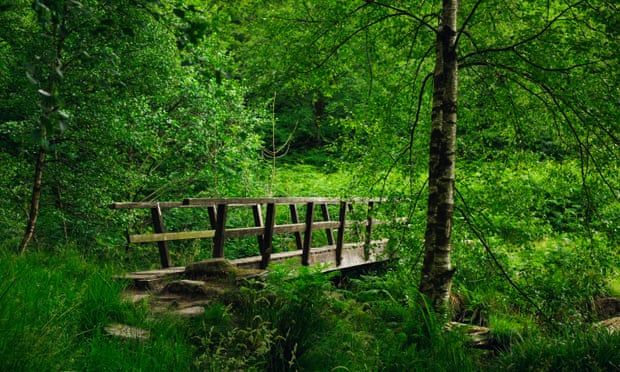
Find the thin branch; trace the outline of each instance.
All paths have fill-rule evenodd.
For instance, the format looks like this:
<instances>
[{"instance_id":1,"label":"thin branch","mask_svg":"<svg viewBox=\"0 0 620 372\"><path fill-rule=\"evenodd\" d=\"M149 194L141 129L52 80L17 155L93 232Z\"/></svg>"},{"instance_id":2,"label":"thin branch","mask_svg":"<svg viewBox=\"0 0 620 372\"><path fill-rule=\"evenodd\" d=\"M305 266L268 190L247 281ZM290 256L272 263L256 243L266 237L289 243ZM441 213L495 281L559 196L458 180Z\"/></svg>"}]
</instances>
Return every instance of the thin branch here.
<instances>
[{"instance_id":1,"label":"thin branch","mask_svg":"<svg viewBox=\"0 0 620 372\"><path fill-rule=\"evenodd\" d=\"M455 49L458 46L461 35L463 33L467 26L469 22L473 17L478 7L482 2L484 0L478 0L472 9L463 23L456 37L456 39L454 45Z\"/></svg>"},{"instance_id":2,"label":"thin branch","mask_svg":"<svg viewBox=\"0 0 620 372\"><path fill-rule=\"evenodd\" d=\"M428 14L421 18L406 10L387 4L379 2L373 1L372 4L382 7L384 7L397 12L398 15L403 15L411 18L415 20L426 27L433 32L436 33L438 32L437 29L426 21L423 19L435 15L433 14Z\"/></svg>"},{"instance_id":3,"label":"thin branch","mask_svg":"<svg viewBox=\"0 0 620 372\"><path fill-rule=\"evenodd\" d=\"M489 48L484 50L479 50L468 54L464 56L459 59L459 63L468 59L475 56L485 54L512 51L517 47L528 43L539 38L544 34L557 22L571 9L584 2L585 1L581 0L569 6L561 12L548 23L539 31L511 45L500 47L493 48Z\"/></svg>"},{"instance_id":4,"label":"thin branch","mask_svg":"<svg viewBox=\"0 0 620 372\"><path fill-rule=\"evenodd\" d=\"M401 16L401 14L388 14L377 19L355 30L344 38L328 51L327 55L320 61L309 70L303 72L308 73L320 69L326 63L345 45L354 37L361 32L366 30L371 27L389 18ZM322 35L319 39L323 37Z\"/></svg>"},{"instance_id":5,"label":"thin branch","mask_svg":"<svg viewBox=\"0 0 620 372\"><path fill-rule=\"evenodd\" d=\"M551 325L555 326L553 319L547 315L533 299L527 294L515 283L494 254L483 235L473 222L469 216L470 214L462 208L455 206L456 209L460 212L469 228L474 234L485 249L485 250L500 271L502 275L507 281L512 288L513 288L534 307L539 314ZM463 205L468 211L469 208L464 198L458 189L454 189Z\"/></svg>"}]
</instances>

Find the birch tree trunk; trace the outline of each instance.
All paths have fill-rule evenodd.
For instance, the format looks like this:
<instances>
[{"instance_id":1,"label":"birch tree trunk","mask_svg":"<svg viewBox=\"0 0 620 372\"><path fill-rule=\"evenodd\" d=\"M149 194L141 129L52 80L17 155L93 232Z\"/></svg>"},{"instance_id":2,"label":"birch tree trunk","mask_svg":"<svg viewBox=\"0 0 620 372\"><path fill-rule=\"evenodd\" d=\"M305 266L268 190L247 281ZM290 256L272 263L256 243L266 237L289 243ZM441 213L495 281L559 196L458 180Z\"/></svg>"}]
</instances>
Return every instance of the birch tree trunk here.
<instances>
[{"instance_id":1,"label":"birch tree trunk","mask_svg":"<svg viewBox=\"0 0 620 372\"><path fill-rule=\"evenodd\" d=\"M435 67L429 164L429 190L425 242L425 253L421 275L420 292L428 297L436 310L441 311L448 307L453 273L450 259L452 219L454 207L455 162L457 107L457 93L458 71L456 45L458 0L443 0L436 40L436 63Z\"/></svg>"}]
</instances>

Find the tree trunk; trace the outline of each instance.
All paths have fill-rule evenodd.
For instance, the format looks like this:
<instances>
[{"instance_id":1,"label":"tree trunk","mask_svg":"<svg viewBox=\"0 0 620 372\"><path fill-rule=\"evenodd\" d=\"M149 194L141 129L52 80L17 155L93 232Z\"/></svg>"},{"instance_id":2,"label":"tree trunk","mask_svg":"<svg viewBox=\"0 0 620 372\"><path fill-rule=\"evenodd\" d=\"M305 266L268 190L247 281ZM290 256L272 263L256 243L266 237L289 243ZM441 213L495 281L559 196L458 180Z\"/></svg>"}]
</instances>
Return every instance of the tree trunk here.
<instances>
[{"instance_id":1,"label":"tree trunk","mask_svg":"<svg viewBox=\"0 0 620 372\"><path fill-rule=\"evenodd\" d=\"M49 42L50 50L48 64L47 85L44 90L39 90L41 97L40 105L42 112L39 119L40 143L35 163L34 181L32 190L29 216L24 236L20 248L21 253L25 252L34 235L40 207L43 170L47 151L46 147L49 143L50 130L53 129L53 124L59 124L64 118L59 114L60 104L58 97L58 90L63 74L63 48L65 39L67 35L66 19L69 9L67 0L50 7L43 2L37 1L32 4L39 17L39 21L44 25L42 29L49 26Z\"/></svg>"},{"instance_id":2,"label":"tree trunk","mask_svg":"<svg viewBox=\"0 0 620 372\"><path fill-rule=\"evenodd\" d=\"M46 149L42 146L40 146L37 156L35 167L35 173L33 186L32 190L30 211L26 229L20 248L21 253L25 252L34 235L36 223L38 216L40 201L42 182L42 177L46 154Z\"/></svg>"},{"instance_id":3,"label":"tree trunk","mask_svg":"<svg viewBox=\"0 0 620 372\"><path fill-rule=\"evenodd\" d=\"M420 292L427 296L436 310L443 311L448 307L453 273L450 260L452 219L454 206L455 161L457 106L457 92L458 72L456 46L458 0L443 0L442 11L439 20L437 38L432 115L432 121L429 162L429 189L424 261L421 275Z\"/></svg>"}]
</instances>

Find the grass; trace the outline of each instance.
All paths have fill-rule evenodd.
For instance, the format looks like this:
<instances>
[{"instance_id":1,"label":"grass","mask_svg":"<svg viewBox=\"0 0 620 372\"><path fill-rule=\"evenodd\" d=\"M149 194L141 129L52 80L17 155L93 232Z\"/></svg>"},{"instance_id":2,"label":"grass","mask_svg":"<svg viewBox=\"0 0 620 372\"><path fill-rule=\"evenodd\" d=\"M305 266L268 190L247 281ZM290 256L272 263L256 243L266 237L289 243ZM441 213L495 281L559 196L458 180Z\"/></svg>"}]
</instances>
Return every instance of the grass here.
<instances>
[{"instance_id":1,"label":"grass","mask_svg":"<svg viewBox=\"0 0 620 372\"><path fill-rule=\"evenodd\" d=\"M308 268L297 271L285 266L277 266L269 281L249 284L229 303L216 303L207 308L204 316L190 321L171 317L152 317L144 303L136 305L123 302L120 296L124 283L110 279L115 270L100 267L80 256L73 247L51 253L31 253L24 256L4 254L0 263L2 279L0 286L0 353L0 369L25 371L46 370L116 370L131 371L198 370L225 371L229 370L270 371L299 370L310 371L341 370L345 371L458 370L504 369L509 370L569 370L575 366L584 370L614 370L620 362L617 352L618 336L582 325L558 329L548 328L529 312L523 312L493 297L507 296L500 291L483 293L471 291L464 295L471 309L480 308L488 313L488 322L499 350L493 353L470 349L459 332L445 332L442 321L420 301L410 272L398 268L350 280L347 288L335 288L329 278ZM111 323L123 323L148 330L151 336L145 341L117 339L106 334L103 327Z\"/></svg>"},{"instance_id":2,"label":"grass","mask_svg":"<svg viewBox=\"0 0 620 372\"><path fill-rule=\"evenodd\" d=\"M619 370L620 362L617 350L619 336L593 329L590 302L595 296L620 295L619 256L615 250L618 239L611 225L601 225L601 231L586 230L579 222L579 190L569 191L563 179L549 180L555 165L532 163L526 176L511 168L497 174L480 163L474 177L463 179L459 187L466 202L477 207L473 220L506 273L532 302L509 284L460 214L455 216L454 257L457 268L453 292L463 301L463 320L490 326L497 350L483 351L470 348L461 334L444 330L444 321L426 307L417 294L419 240L422 231L385 232L396 245L402 261L387 271L350 280L345 288L335 288L329 278L307 269L295 272L290 267L278 266L268 282L247 284L231 302L212 304L199 319L181 321L171 317L153 317L146 304L125 304L120 296L124 283L110 279L116 271L127 271L131 263L102 263L84 248L64 244L46 252L32 252L20 257L10 252L8 239L0 250L0 297L0 370L168 371L297 370L309 371L496 370ZM302 196L348 196L356 192L346 188L348 174L336 172L323 176L316 168L304 166L300 169L278 168L274 188L276 194ZM150 331L147 341L124 340L107 335L103 328L110 323L123 323ZM196 258L205 248L189 246L179 250L179 261ZM609 208L603 212L608 220L615 221L619 208ZM194 219L190 216L178 215L178 225ZM554 320L549 324L531 302ZM240 254L255 243L236 246ZM411 211L423 220L424 210Z\"/></svg>"},{"instance_id":3,"label":"grass","mask_svg":"<svg viewBox=\"0 0 620 372\"><path fill-rule=\"evenodd\" d=\"M0 264L2 279L0 286L0 349L2 353L0 360L0 370L30 371L45 370L116 370L120 371L143 370L190 370L191 358L187 358L191 348L176 329L168 329L166 323L149 324L146 308L123 303L119 295L124 283L112 281L112 273L97 267L80 257L75 250L65 250L56 254L34 253L19 257L8 254L3 255ZM120 322L153 328L153 340L147 343L115 339L104 333L103 327L114 322Z\"/></svg>"}]
</instances>

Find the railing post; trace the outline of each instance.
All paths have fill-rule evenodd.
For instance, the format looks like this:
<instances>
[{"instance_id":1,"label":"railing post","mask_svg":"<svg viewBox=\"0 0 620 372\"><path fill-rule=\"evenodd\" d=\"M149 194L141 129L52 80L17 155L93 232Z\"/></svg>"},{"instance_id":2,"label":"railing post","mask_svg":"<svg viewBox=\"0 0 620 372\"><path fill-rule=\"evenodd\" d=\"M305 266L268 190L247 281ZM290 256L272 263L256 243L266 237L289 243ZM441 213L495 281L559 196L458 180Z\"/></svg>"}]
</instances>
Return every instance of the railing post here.
<instances>
[{"instance_id":1,"label":"railing post","mask_svg":"<svg viewBox=\"0 0 620 372\"><path fill-rule=\"evenodd\" d=\"M256 227L264 227L263 219L262 214L261 207L260 203L252 206L254 221ZM257 235L257 241L261 255L263 254L265 248L264 245L264 236L262 233L261 235Z\"/></svg>"},{"instance_id":2,"label":"railing post","mask_svg":"<svg viewBox=\"0 0 620 372\"><path fill-rule=\"evenodd\" d=\"M298 212L296 204L290 204L289 207L291 215L291 221L294 225L295 224L299 223L299 219ZM302 241L301 234L300 232L295 232L294 234L296 242L296 246L298 250L302 250L303 249L303 245Z\"/></svg>"},{"instance_id":3,"label":"railing post","mask_svg":"<svg viewBox=\"0 0 620 372\"><path fill-rule=\"evenodd\" d=\"M265 226L264 230L263 241L263 249L261 253L262 258L261 261L261 269L266 269L270 262L273 242L273 231L275 223L275 203L268 203L267 205Z\"/></svg>"},{"instance_id":4,"label":"railing post","mask_svg":"<svg viewBox=\"0 0 620 372\"><path fill-rule=\"evenodd\" d=\"M321 208L322 216L324 221L330 221L329 211L328 209L328 205L324 203L325 204L321 204ZM334 241L332 229L327 228L329 229L325 229L328 245L334 245Z\"/></svg>"},{"instance_id":5,"label":"railing post","mask_svg":"<svg viewBox=\"0 0 620 372\"><path fill-rule=\"evenodd\" d=\"M336 257L336 266L340 266L342 261L342 253L344 242L344 237L346 225L346 216L347 206L348 202L344 201L340 201L339 220L339 225L337 235L336 248L335 253Z\"/></svg>"},{"instance_id":6,"label":"railing post","mask_svg":"<svg viewBox=\"0 0 620 372\"><path fill-rule=\"evenodd\" d=\"M369 201L368 204L367 215L367 219L366 234L364 246L364 260L368 260L370 256L371 241L372 227L372 223L373 219L372 214L374 205L374 201Z\"/></svg>"},{"instance_id":7,"label":"railing post","mask_svg":"<svg viewBox=\"0 0 620 372\"><path fill-rule=\"evenodd\" d=\"M309 201L306 205L306 214L304 238L302 256L302 265L307 266L309 265L309 258L311 246L312 236L312 228L314 209L314 203Z\"/></svg>"},{"instance_id":8,"label":"railing post","mask_svg":"<svg viewBox=\"0 0 620 372\"><path fill-rule=\"evenodd\" d=\"M214 239L213 258L224 258L224 235L226 223L227 204L217 204L217 215L215 233Z\"/></svg>"},{"instance_id":9,"label":"railing post","mask_svg":"<svg viewBox=\"0 0 620 372\"><path fill-rule=\"evenodd\" d=\"M155 208L151 208L152 221L155 234L156 233L166 233L161 210L159 202L157 205ZM159 250L160 257L161 263L163 268L167 268L171 266L171 261L169 253L168 246L166 240L157 242Z\"/></svg>"},{"instance_id":10,"label":"railing post","mask_svg":"<svg viewBox=\"0 0 620 372\"><path fill-rule=\"evenodd\" d=\"M211 228L215 230L217 225L217 213L215 209L215 206L211 205L213 206L208 206L207 208L209 219L210 224Z\"/></svg>"}]
</instances>

